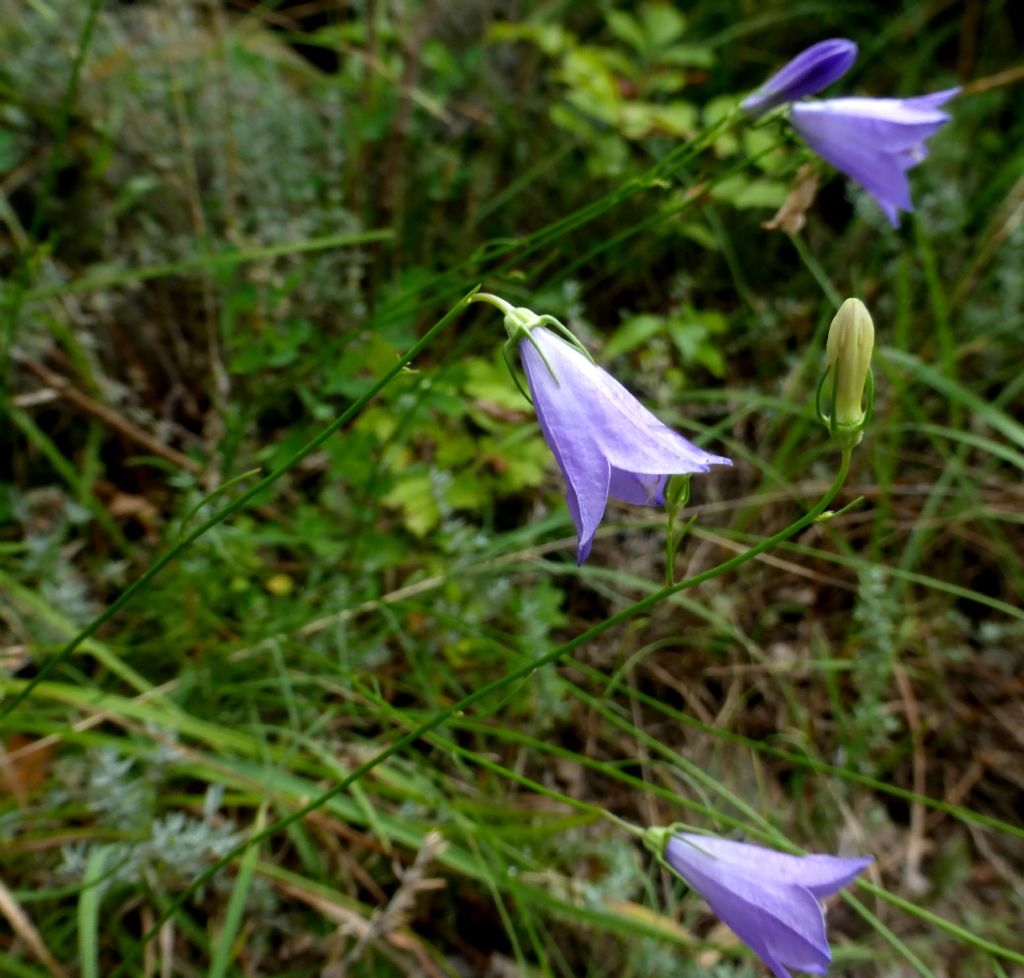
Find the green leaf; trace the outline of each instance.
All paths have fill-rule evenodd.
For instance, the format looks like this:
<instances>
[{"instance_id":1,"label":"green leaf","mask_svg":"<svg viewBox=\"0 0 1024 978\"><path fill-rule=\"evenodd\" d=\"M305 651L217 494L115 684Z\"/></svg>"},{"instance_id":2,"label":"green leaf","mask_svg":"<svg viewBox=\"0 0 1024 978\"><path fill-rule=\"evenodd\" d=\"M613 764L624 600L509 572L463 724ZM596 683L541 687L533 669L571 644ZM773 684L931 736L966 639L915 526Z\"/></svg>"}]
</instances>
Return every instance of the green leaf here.
<instances>
[{"instance_id":1,"label":"green leaf","mask_svg":"<svg viewBox=\"0 0 1024 978\"><path fill-rule=\"evenodd\" d=\"M472 358L465 363L467 378L463 386L464 392L475 400L489 402L511 411L522 411L529 406L514 385L503 360L489 361L482 358Z\"/></svg>"},{"instance_id":2,"label":"green leaf","mask_svg":"<svg viewBox=\"0 0 1024 978\"><path fill-rule=\"evenodd\" d=\"M695 132L698 125L698 112L694 106L686 102L676 101L668 105L657 105L652 107L651 117L654 128L666 134L677 136L681 138L690 138Z\"/></svg>"},{"instance_id":3,"label":"green leaf","mask_svg":"<svg viewBox=\"0 0 1024 978\"><path fill-rule=\"evenodd\" d=\"M79 960L82 978L99 978L98 937L100 910L103 888L101 881L106 871L106 862L110 854L110 848L102 846L91 850L87 862L78 904L78 928Z\"/></svg>"},{"instance_id":4,"label":"green leaf","mask_svg":"<svg viewBox=\"0 0 1024 978\"><path fill-rule=\"evenodd\" d=\"M714 64L714 54L710 49L700 45L691 44L674 45L660 53L659 60L664 63L682 67L709 68Z\"/></svg>"},{"instance_id":5,"label":"green leaf","mask_svg":"<svg viewBox=\"0 0 1024 978\"><path fill-rule=\"evenodd\" d=\"M738 176L720 182L714 187L713 194L715 198L728 202L738 209L759 208L779 208L785 201L788 194L788 187L785 183L764 179L752 180Z\"/></svg>"},{"instance_id":6,"label":"green leaf","mask_svg":"<svg viewBox=\"0 0 1024 978\"><path fill-rule=\"evenodd\" d=\"M662 51L684 34L686 27L686 19L671 3L655 2L647 2L641 8L641 17L649 51Z\"/></svg>"},{"instance_id":7,"label":"green leaf","mask_svg":"<svg viewBox=\"0 0 1024 978\"><path fill-rule=\"evenodd\" d=\"M531 434L530 438L523 440L521 431L517 430L510 437L495 445L493 454L501 459L503 464L497 468L496 479L499 491L510 493L542 485L545 481L551 460L551 456L546 444L538 435Z\"/></svg>"},{"instance_id":8,"label":"green leaf","mask_svg":"<svg viewBox=\"0 0 1024 978\"><path fill-rule=\"evenodd\" d=\"M665 330L665 323L663 318L652 314L642 313L626 319L620 327L614 332L604 348L604 356L609 359L631 351Z\"/></svg>"},{"instance_id":9,"label":"green leaf","mask_svg":"<svg viewBox=\"0 0 1024 978\"><path fill-rule=\"evenodd\" d=\"M208 978L225 978L229 964L237 952L236 941L241 930L254 872L260 849L257 843L247 849L241 858L239 869L229 900L222 929L214 945ZM268 802L264 801L258 810L252 834L257 837L265 826L267 807Z\"/></svg>"},{"instance_id":10,"label":"green leaf","mask_svg":"<svg viewBox=\"0 0 1024 978\"><path fill-rule=\"evenodd\" d=\"M559 25L554 23L515 23L504 22L493 24L487 32L487 41L491 43L522 41L532 43L549 56L555 56L561 53L573 43L574 38Z\"/></svg>"},{"instance_id":11,"label":"green leaf","mask_svg":"<svg viewBox=\"0 0 1024 978\"><path fill-rule=\"evenodd\" d=\"M643 28L639 22L629 14L621 11L613 10L608 12L606 20L610 30L618 39L631 47L638 53L643 54L647 47L647 41Z\"/></svg>"},{"instance_id":12,"label":"green leaf","mask_svg":"<svg viewBox=\"0 0 1024 978\"><path fill-rule=\"evenodd\" d=\"M454 509L475 510L485 507L493 496L486 485L472 472L462 471L453 481L445 493L445 502Z\"/></svg>"},{"instance_id":13,"label":"green leaf","mask_svg":"<svg viewBox=\"0 0 1024 978\"><path fill-rule=\"evenodd\" d=\"M430 473L424 472L405 477L392 488L383 498L383 502L401 510L404 524L408 530L417 536L423 536L438 525L440 521L440 510L433 494Z\"/></svg>"}]
</instances>

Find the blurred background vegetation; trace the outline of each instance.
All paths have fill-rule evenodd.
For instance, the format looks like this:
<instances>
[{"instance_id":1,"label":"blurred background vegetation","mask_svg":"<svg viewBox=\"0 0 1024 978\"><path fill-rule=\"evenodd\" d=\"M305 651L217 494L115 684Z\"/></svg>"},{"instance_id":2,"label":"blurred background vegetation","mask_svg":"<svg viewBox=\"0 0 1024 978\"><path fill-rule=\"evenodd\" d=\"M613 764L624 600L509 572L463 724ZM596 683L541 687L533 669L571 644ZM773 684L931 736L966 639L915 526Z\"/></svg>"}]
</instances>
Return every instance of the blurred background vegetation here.
<instances>
[{"instance_id":1,"label":"blurred background vegetation","mask_svg":"<svg viewBox=\"0 0 1024 978\"><path fill-rule=\"evenodd\" d=\"M686 889L575 798L646 826L681 821L741 838L780 833L807 850L875 854L874 884L829 909L836 975L1020 976L1024 911L1023 528L1024 8L1001 0L596 2L589 0L0 0L0 692L9 702L42 665L212 508L282 462L362 393L473 285L561 318L668 424L735 460L734 469L694 481L694 526L679 553L678 576L701 571L792 521L830 484L838 456L812 415L826 328L839 298L861 296L877 322L876 413L841 501L862 503L729 576L671 599L418 741L310 815L248 851L173 909L172 901L217 858L273 820L294 811L433 712L655 590L663 574L664 514L614 504L582 570L557 468L500 359L501 319L473 306L344 431L191 548L0 721L0 975L638 976L748 978L764 970ZM862 55L835 92L895 96L966 86L911 182L916 209L894 233L865 192L826 170L804 228L792 236L762 227L785 200L806 152L771 127L732 131L667 179L639 179L805 45L832 35L854 38Z\"/></svg>"}]
</instances>

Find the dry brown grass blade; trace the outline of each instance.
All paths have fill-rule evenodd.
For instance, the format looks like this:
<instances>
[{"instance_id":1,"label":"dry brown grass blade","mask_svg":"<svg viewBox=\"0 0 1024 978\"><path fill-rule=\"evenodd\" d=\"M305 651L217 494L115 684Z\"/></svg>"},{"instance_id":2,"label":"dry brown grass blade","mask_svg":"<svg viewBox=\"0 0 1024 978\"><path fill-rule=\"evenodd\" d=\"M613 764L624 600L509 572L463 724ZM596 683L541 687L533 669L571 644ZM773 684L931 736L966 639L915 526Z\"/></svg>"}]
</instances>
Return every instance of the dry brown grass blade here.
<instances>
[{"instance_id":1,"label":"dry brown grass blade","mask_svg":"<svg viewBox=\"0 0 1024 978\"><path fill-rule=\"evenodd\" d=\"M7 920L17 936L25 943L33 954L55 978L70 978L69 972L55 959L43 941L31 920L1 880L0 883L0 912Z\"/></svg>"}]
</instances>

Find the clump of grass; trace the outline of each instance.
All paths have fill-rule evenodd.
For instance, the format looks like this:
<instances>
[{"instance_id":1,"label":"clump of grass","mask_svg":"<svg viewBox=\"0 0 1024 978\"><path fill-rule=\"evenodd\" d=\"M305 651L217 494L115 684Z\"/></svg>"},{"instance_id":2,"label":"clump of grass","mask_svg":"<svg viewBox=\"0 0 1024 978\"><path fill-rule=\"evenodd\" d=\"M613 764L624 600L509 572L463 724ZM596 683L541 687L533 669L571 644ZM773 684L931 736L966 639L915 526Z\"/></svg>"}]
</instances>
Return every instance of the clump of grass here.
<instances>
[{"instance_id":1,"label":"clump of grass","mask_svg":"<svg viewBox=\"0 0 1024 978\"><path fill-rule=\"evenodd\" d=\"M423 722L656 590L663 526L630 510L614 510L586 568L574 567L562 494L529 410L501 370L491 326L466 314L348 427L196 541L1 720L2 909L16 936L0 938L0 971L35 976L78 965L83 973L562 975L756 974L750 959L693 895L660 874L600 812L645 825L686 819L718 832L877 856L875 883L828 912L837 965L850 973L1008 973L1021 963L1018 684L1021 426L1016 344L1021 278L1019 107L1000 77L1009 13L972 27L972 48L950 10L860 11L858 38L936 38L901 59L872 58L872 94L907 93L964 69L978 81L914 178L917 210L899 236L885 232L872 202L836 179L824 187L797 244L758 228L799 160L786 145L694 207L701 168L639 189L631 180L681 138L665 124L702 125L795 40L704 3L673 22L673 46L646 51L628 25L667 14L663 4L535 15L520 30L426 2L331 19L306 41L344 54L337 73L312 68L294 52L288 11L257 3L243 16L211 4L90 5L34 0L4 35L3 198L0 448L0 690L16 698L42 665L168 548L283 462L395 365L396 355L484 274L515 297L542 296L681 430L710 432L738 462L729 479L702 499L679 560L691 574L768 537L820 494L836 459L809 412L833 294L862 294L879 324L876 421L856 456L848 493L865 501L730 575L656 605L409 742L338 793L335 787ZM724 167L764 148L748 138L715 144L712 165ZM587 58L618 85L588 89ZM82 70L69 102L70 51Z\"/></svg>"}]
</instances>

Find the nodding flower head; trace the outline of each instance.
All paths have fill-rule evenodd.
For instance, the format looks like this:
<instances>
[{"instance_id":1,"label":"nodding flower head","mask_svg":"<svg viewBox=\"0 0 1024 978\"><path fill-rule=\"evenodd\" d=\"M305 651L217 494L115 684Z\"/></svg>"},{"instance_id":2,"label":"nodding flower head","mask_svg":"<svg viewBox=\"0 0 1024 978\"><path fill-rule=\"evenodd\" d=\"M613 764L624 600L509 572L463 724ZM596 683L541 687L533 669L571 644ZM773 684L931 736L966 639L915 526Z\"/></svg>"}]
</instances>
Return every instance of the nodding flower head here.
<instances>
[{"instance_id":1,"label":"nodding flower head","mask_svg":"<svg viewBox=\"0 0 1024 978\"><path fill-rule=\"evenodd\" d=\"M607 372L592 361L586 351L556 319L502 303L510 343L516 343L541 430L565 478L567 503L578 534L577 563L585 562L610 496L637 505L663 505L665 485L671 475L709 471L710 465L730 465L732 461L699 448L661 422Z\"/></svg>"},{"instance_id":2,"label":"nodding flower head","mask_svg":"<svg viewBox=\"0 0 1024 978\"><path fill-rule=\"evenodd\" d=\"M676 873L706 900L715 914L762 958L777 978L792 978L789 968L824 975L831 960L821 901L847 885L871 862L871 858L845 858L822 854L797 856L755 845L660 828L648 830L644 842Z\"/></svg>"},{"instance_id":3,"label":"nodding flower head","mask_svg":"<svg viewBox=\"0 0 1024 978\"><path fill-rule=\"evenodd\" d=\"M926 140L952 118L940 108L960 91L957 87L940 92L911 98L847 98L801 102L792 107L790 117L794 129L817 155L865 188L875 198L893 227L899 224L899 211L912 211L907 171L927 157Z\"/></svg>"}]
</instances>

